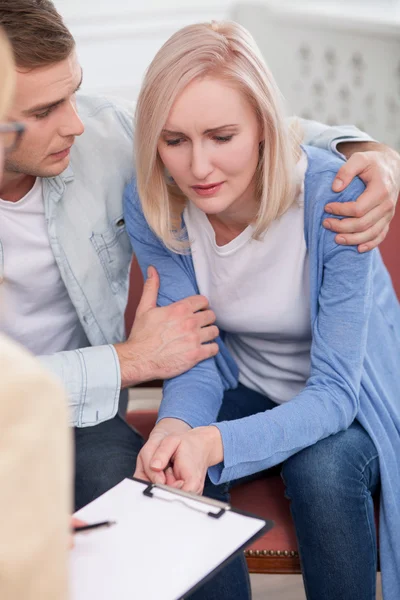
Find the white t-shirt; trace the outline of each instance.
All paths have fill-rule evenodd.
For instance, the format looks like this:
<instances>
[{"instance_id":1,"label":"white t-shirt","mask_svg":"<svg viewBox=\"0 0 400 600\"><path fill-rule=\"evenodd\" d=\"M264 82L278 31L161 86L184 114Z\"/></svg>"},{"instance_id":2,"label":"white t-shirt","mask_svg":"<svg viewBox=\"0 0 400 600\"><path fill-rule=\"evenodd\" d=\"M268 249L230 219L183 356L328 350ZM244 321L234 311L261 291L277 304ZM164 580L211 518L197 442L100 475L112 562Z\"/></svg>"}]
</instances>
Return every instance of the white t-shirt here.
<instances>
[{"instance_id":1,"label":"white t-shirt","mask_svg":"<svg viewBox=\"0 0 400 600\"><path fill-rule=\"evenodd\" d=\"M63 281L50 246L45 218L41 179L37 178L33 187L26 196L17 202L0 200L0 239L3 251L4 271L4 279L0 286L0 330L22 344L35 354L47 354L89 346L88 341Z\"/></svg>"},{"instance_id":2,"label":"white t-shirt","mask_svg":"<svg viewBox=\"0 0 400 600\"><path fill-rule=\"evenodd\" d=\"M218 326L227 333L225 341L240 370L239 380L246 386L267 396L277 403L288 401L300 392L309 376L311 336L309 293L309 264L304 234L304 177L307 166L307 160L304 153L296 166L296 180L301 190L294 205L279 219L273 222L259 241L252 238L254 228L251 224L237 237L224 246L217 246L214 231L206 215L190 201L184 211L184 217L190 239L195 272L200 292L206 296L216 315Z\"/></svg>"}]
</instances>

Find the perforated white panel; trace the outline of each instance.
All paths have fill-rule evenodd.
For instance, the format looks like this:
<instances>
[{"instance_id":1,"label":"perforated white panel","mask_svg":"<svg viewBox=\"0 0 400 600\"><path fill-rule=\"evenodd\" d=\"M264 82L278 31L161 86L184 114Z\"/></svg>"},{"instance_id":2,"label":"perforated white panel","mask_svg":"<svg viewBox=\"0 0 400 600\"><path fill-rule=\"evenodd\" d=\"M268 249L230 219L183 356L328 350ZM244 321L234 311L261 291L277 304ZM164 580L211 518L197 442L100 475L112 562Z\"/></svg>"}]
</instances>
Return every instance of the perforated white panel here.
<instances>
[{"instance_id":1,"label":"perforated white panel","mask_svg":"<svg viewBox=\"0 0 400 600\"><path fill-rule=\"evenodd\" d=\"M361 23L345 24L346 20L322 18L272 11L265 7L249 5L237 8L235 18L252 32L287 101L291 113L331 124L351 123L380 140L400 150L400 36L378 25Z\"/></svg>"}]
</instances>

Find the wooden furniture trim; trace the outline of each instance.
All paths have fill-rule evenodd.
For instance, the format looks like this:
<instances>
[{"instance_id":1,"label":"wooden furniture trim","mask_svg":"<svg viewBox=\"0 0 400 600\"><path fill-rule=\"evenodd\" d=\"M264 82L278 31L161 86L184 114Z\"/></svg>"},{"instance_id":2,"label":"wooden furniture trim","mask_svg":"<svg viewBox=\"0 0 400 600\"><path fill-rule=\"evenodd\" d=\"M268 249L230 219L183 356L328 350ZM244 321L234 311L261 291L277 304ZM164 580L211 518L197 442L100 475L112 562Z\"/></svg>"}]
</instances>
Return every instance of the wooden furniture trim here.
<instances>
[{"instance_id":1,"label":"wooden furniture trim","mask_svg":"<svg viewBox=\"0 0 400 600\"><path fill-rule=\"evenodd\" d=\"M265 574L300 574L301 572L300 561L298 552L293 550L247 550L245 553L246 562L250 573Z\"/></svg>"}]
</instances>

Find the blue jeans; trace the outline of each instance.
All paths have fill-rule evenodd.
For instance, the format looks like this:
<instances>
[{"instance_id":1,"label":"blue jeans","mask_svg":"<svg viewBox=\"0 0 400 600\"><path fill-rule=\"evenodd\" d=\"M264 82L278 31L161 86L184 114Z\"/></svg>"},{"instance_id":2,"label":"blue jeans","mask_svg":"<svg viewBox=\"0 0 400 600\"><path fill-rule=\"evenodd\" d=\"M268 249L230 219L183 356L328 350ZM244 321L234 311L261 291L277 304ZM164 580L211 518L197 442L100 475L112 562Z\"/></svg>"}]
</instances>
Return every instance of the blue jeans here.
<instances>
[{"instance_id":1,"label":"blue jeans","mask_svg":"<svg viewBox=\"0 0 400 600\"><path fill-rule=\"evenodd\" d=\"M141 436L118 415L114 418L94 426L74 429L75 443L75 511L84 506L111 488L124 479L133 475L135 470L137 456L144 442Z\"/></svg>"},{"instance_id":2,"label":"blue jeans","mask_svg":"<svg viewBox=\"0 0 400 600\"><path fill-rule=\"evenodd\" d=\"M375 600L376 593L377 546L372 495L378 492L380 483L378 454L372 440L356 420L347 430L331 436L295 454L282 464L282 475L286 488L286 495L291 501L291 509L296 531L306 593L308 600ZM238 389L226 391L218 420L233 420L271 409L276 405L268 398L239 384Z\"/></svg>"}]
</instances>

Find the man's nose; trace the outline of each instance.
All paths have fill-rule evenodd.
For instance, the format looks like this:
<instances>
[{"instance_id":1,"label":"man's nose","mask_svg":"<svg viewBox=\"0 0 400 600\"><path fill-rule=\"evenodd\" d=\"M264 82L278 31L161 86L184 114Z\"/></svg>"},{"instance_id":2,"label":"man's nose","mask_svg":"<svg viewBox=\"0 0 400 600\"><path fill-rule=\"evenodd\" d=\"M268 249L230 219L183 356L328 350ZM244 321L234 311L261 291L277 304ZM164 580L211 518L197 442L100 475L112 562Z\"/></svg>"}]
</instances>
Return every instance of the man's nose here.
<instances>
[{"instance_id":1,"label":"man's nose","mask_svg":"<svg viewBox=\"0 0 400 600\"><path fill-rule=\"evenodd\" d=\"M66 108L66 112L65 112L62 125L60 128L60 135L64 137L76 136L80 136L84 131L84 125L78 114L75 104L73 102L69 102Z\"/></svg>"}]
</instances>

